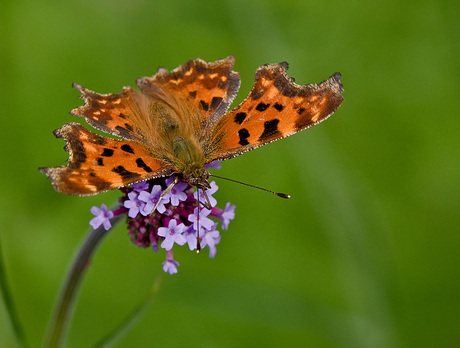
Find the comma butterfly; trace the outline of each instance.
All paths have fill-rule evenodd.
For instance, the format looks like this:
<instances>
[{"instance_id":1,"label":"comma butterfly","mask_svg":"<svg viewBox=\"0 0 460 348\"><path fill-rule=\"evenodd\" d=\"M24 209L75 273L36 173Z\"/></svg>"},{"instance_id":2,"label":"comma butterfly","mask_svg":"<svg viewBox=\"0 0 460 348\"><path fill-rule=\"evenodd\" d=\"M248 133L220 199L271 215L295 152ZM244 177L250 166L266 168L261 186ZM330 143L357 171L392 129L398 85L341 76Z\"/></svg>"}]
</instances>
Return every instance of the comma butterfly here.
<instances>
[{"instance_id":1,"label":"comma butterfly","mask_svg":"<svg viewBox=\"0 0 460 348\"><path fill-rule=\"evenodd\" d=\"M54 135L65 140L67 144L65 148L70 153L68 165L38 169L47 176L58 192L77 195L91 195L149 179L172 176L201 189L208 189L210 174L204 166L216 160L226 160L258 147L298 132L325 120L341 105L343 88L340 82L341 73L336 73L320 84L299 85L286 75L287 63L261 65L255 73L255 83L248 97L232 111L226 112L234 99L240 86L239 73L233 71L235 59L231 56L224 59L209 63L199 59L191 60L170 72L162 68L152 77L141 77L136 82L140 92L125 86L120 94L98 94L76 84L72 86L80 91L86 104L70 111L71 115L83 117L92 127L122 139L114 139L98 135L88 130L79 123L71 122L54 131Z\"/></svg>"}]
</instances>

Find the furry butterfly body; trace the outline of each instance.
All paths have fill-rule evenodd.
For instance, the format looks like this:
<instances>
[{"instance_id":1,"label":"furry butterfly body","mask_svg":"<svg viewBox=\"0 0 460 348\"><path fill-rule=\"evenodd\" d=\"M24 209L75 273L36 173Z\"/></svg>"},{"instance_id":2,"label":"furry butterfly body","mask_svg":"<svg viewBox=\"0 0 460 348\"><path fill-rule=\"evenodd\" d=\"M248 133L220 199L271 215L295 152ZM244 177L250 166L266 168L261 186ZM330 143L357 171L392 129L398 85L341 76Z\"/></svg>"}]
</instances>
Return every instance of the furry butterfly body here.
<instances>
[{"instance_id":1,"label":"furry butterfly body","mask_svg":"<svg viewBox=\"0 0 460 348\"><path fill-rule=\"evenodd\" d=\"M118 138L114 139L95 134L78 123L68 123L54 132L55 136L65 140L69 158L67 166L40 168L40 171L47 175L58 192L80 195L91 195L145 180L171 175L198 188L207 189L209 174L204 165L217 160L226 160L273 141L286 137L320 122L328 117L341 105L343 88L340 82L339 72L320 84L297 85L286 75L287 63L263 65L257 69L254 85L248 97L232 111L227 112L240 87L239 73L233 71L234 58L230 57L210 63L199 59L191 60L170 72L160 68L153 77L144 77L136 80L140 92L125 86L120 94L98 94L74 83L74 87L80 91L86 104L71 111L71 115L83 117L92 127Z\"/></svg>"}]
</instances>

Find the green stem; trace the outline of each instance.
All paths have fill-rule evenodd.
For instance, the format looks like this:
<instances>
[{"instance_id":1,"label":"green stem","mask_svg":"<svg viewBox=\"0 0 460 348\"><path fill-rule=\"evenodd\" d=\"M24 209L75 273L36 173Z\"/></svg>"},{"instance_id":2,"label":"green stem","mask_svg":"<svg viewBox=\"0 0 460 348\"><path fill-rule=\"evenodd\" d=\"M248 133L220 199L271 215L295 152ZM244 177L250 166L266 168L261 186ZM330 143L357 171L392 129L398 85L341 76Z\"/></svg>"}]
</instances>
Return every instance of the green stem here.
<instances>
[{"instance_id":1,"label":"green stem","mask_svg":"<svg viewBox=\"0 0 460 348\"><path fill-rule=\"evenodd\" d=\"M64 341L64 337L67 331L73 310L75 300L83 275L87 268L90 259L99 244L110 230L107 231L101 226L95 230L92 230L88 233L86 238L81 246L78 250L61 290L50 321L47 334L45 338L44 347L49 348L55 348L62 347ZM118 214L111 219L112 226L119 222L123 216Z\"/></svg>"},{"instance_id":2,"label":"green stem","mask_svg":"<svg viewBox=\"0 0 460 348\"><path fill-rule=\"evenodd\" d=\"M8 317L15 335L16 341L20 347L27 347L25 336L21 326L13 300L12 294L9 288L7 279L6 270L4 263L2 249L0 243L0 291L2 295L3 302L4 302Z\"/></svg>"},{"instance_id":3,"label":"green stem","mask_svg":"<svg viewBox=\"0 0 460 348\"><path fill-rule=\"evenodd\" d=\"M154 299L159 290L161 281L158 277L154 283L149 294L142 303L139 304L137 308L134 309L132 313L125 318L125 320L96 344L95 343L94 348L98 348L113 347L121 338L134 324L140 317Z\"/></svg>"}]
</instances>

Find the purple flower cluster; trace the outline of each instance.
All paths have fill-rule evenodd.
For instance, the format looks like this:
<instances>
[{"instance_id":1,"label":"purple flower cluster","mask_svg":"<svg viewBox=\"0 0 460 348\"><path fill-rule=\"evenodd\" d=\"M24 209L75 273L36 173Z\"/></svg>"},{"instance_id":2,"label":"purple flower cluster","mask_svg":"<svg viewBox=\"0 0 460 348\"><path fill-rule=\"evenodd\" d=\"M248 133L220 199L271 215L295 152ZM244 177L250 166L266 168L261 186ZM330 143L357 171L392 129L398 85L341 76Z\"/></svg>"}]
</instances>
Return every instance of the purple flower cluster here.
<instances>
[{"instance_id":1,"label":"purple flower cluster","mask_svg":"<svg viewBox=\"0 0 460 348\"><path fill-rule=\"evenodd\" d=\"M121 207L112 212L103 204L100 208L93 206L90 211L96 216L89 223L96 229L102 224L107 231L111 226L109 219L116 215L126 213L128 217L127 223L132 242L140 247L151 247L156 252L161 248L166 250L167 257L163 265L163 270L171 274L177 273L178 262L174 260L172 250L175 244L180 245L187 244L190 250L196 250L198 240L201 248L209 247L209 257L214 257L216 253L216 245L220 242L221 236L217 228L220 221L223 230L228 229L229 222L235 218L235 206L228 202L223 210L217 207L217 201L212 195L219 189L214 181L210 183L210 189L206 190L207 199L201 189L196 191L187 183L179 181L167 192L161 197L162 193L175 181L173 177L149 180L120 189L125 195L120 198ZM210 208L202 205L210 204Z\"/></svg>"}]
</instances>

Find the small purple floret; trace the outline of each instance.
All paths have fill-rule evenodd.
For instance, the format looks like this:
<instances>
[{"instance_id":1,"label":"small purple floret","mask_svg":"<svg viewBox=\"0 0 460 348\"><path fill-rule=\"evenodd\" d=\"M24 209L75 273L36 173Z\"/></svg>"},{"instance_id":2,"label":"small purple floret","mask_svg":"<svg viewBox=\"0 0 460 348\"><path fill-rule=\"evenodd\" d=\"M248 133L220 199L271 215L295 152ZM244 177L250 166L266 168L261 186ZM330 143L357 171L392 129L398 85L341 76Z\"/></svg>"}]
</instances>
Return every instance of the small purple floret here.
<instances>
[{"instance_id":1,"label":"small purple floret","mask_svg":"<svg viewBox=\"0 0 460 348\"><path fill-rule=\"evenodd\" d=\"M145 202L145 206L140 211L142 215L147 216L152 213L155 206L158 202L160 199L160 201L156 209L160 214L164 213L166 211L165 204L166 203L160 196L163 190L160 185L154 185L150 193L147 191L143 191L139 193L138 199L143 202Z\"/></svg>"},{"instance_id":2,"label":"small purple floret","mask_svg":"<svg viewBox=\"0 0 460 348\"><path fill-rule=\"evenodd\" d=\"M205 208L200 208L199 215L199 219L198 219L197 218L198 212L198 208L195 208L193 214L188 215L188 221L189 221L193 223L193 227L197 232L198 228L198 221L199 220L200 229L204 228L210 230L214 224L214 221L210 219L207 217L210 213L211 211Z\"/></svg>"},{"instance_id":3,"label":"small purple floret","mask_svg":"<svg viewBox=\"0 0 460 348\"><path fill-rule=\"evenodd\" d=\"M187 199L187 195L184 191L188 186L188 184L183 182L177 182L179 183L175 184L173 188L165 194L164 198L166 202L170 202L172 205L177 207L180 203L181 201L185 201ZM174 180L172 177L166 179L166 184L167 186L171 185Z\"/></svg>"},{"instance_id":4,"label":"small purple floret","mask_svg":"<svg viewBox=\"0 0 460 348\"><path fill-rule=\"evenodd\" d=\"M222 228L223 230L227 230L229 225L230 221L234 219L235 215L235 209L237 207L233 205L229 202L227 202L225 207L223 210L218 208L213 208L210 215L218 218L221 220Z\"/></svg>"},{"instance_id":5,"label":"small purple floret","mask_svg":"<svg viewBox=\"0 0 460 348\"><path fill-rule=\"evenodd\" d=\"M220 241L221 237L219 231L215 228L217 228L217 223L215 223L210 230L206 231L202 239L200 244L201 248L208 246L210 250L210 252L209 256L212 258L215 256L216 252L216 247L215 247Z\"/></svg>"},{"instance_id":6,"label":"small purple floret","mask_svg":"<svg viewBox=\"0 0 460 348\"><path fill-rule=\"evenodd\" d=\"M217 204L217 200L213 197L212 196L218 189L218 187L214 180L210 184L210 189L206 189L206 194L209 199L209 203L211 204L211 207L215 207ZM199 201L203 203L207 203L206 197L205 196L202 189L201 191L201 189L194 192L194 197L196 201L199 197ZM199 192L199 196L198 196L197 192Z\"/></svg>"},{"instance_id":7,"label":"small purple floret","mask_svg":"<svg viewBox=\"0 0 460 348\"><path fill-rule=\"evenodd\" d=\"M207 169L212 168L217 169L221 169L220 161L214 161L210 163L205 165L206 170Z\"/></svg>"},{"instance_id":8,"label":"small purple floret","mask_svg":"<svg viewBox=\"0 0 460 348\"><path fill-rule=\"evenodd\" d=\"M163 268L164 272L168 273L172 275L177 273L178 272L177 268L180 264L176 261L172 259L167 259L167 260L163 262Z\"/></svg>"},{"instance_id":9,"label":"small purple floret","mask_svg":"<svg viewBox=\"0 0 460 348\"><path fill-rule=\"evenodd\" d=\"M197 244L196 231L193 227L193 225L191 225L187 227L188 228L184 231L184 235L187 241L188 246L191 251L195 250L197 248Z\"/></svg>"},{"instance_id":10,"label":"small purple floret","mask_svg":"<svg viewBox=\"0 0 460 348\"><path fill-rule=\"evenodd\" d=\"M158 227L157 235L165 238L161 245L161 247L167 250L167 251L171 250L175 242L179 245L183 245L187 242L186 238L182 234L185 229L185 225L183 223L177 224L177 221L173 219L170 219L168 227Z\"/></svg>"},{"instance_id":11,"label":"small purple floret","mask_svg":"<svg viewBox=\"0 0 460 348\"><path fill-rule=\"evenodd\" d=\"M104 225L103 226L105 230L109 230L111 227L110 219L114 216L112 211L108 210L107 206L105 204L101 204L101 208L96 207L98 206L93 206L90 211L95 217L90 221L90 225L96 230L99 226Z\"/></svg>"},{"instance_id":12,"label":"small purple floret","mask_svg":"<svg viewBox=\"0 0 460 348\"><path fill-rule=\"evenodd\" d=\"M138 198L139 194L138 192L134 191L128 193L127 198L128 196L128 199L124 201L124 207L129 208L128 215L131 218L135 218L142 208L143 210L145 206L145 203L140 201Z\"/></svg>"},{"instance_id":13,"label":"small purple floret","mask_svg":"<svg viewBox=\"0 0 460 348\"><path fill-rule=\"evenodd\" d=\"M135 183L131 185L134 191L140 192L143 191L148 191L149 187L149 185L147 181L143 181L141 182Z\"/></svg>"}]
</instances>

